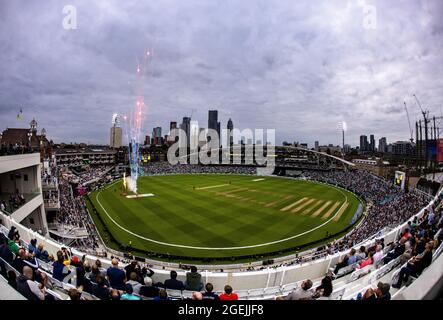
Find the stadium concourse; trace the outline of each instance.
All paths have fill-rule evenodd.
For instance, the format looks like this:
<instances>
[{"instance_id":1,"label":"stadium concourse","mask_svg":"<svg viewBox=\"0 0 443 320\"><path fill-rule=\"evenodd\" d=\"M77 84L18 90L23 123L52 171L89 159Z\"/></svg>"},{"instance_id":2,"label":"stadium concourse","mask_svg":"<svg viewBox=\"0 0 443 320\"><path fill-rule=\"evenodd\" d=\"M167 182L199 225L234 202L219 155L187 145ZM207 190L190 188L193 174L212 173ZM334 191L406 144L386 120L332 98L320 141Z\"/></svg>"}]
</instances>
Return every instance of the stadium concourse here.
<instances>
[{"instance_id":1,"label":"stadium concourse","mask_svg":"<svg viewBox=\"0 0 443 320\"><path fill-rule=\"evenodd\" d=\"M414 285L425 287L434 284L422 282L420 278L429 279L429 272L442 272L432 268L441 266L442 214L440 193L435 197L412 191L405 193L391 184L365 171L326 171L304 170L302 177L346 188L365 199L368 205L365 217L360 224L343 238L306 252L276 259L273 264L266 266L256 263L214 267L225 270L214 271L207 266L187 266L145 260L141 261L124 258L122 254L107 249L102 242L83 201L81 193L72 191L74 183L92 190L102 187L117 177L110 174L112 167L92 167L83 173L65 171L59 172L58 183L60 192L61 208L56 218L58 224L85 228L89 234L87 238L66 245L43 236L14 221L10 216L2 213L0 252L1 287L17 290L11 297L35 300L96 300L124 300L217 299L224 300L247 299L285 299L290 300L323 299L383 299L414 297L410 290ZM150 165L145 168L145 174L204 173L236 173L253 174L256 168L243 166L225 166L171 165L165 162Z\"/></svg>"}]
</instances>

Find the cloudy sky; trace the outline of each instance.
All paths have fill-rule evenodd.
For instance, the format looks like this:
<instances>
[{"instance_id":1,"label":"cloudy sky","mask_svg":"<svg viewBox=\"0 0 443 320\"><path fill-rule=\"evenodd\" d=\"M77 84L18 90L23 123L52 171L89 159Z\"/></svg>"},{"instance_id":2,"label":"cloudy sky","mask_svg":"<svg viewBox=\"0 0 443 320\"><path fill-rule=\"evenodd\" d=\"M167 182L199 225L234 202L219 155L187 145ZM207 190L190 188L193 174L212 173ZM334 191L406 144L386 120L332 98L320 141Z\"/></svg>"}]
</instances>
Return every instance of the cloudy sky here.
<instances>
[{"instance_id":1,"label":"cloudy sky","mask_svg":"<svg viewBox=\"0 0 443 320\"><path fill-rule=\"evenodd\" d=\"M217 0L100 1L44 1L0 0L0 130L10 127L24 127L34 116L55 142L108 143L109 129L113 113L128 114L134 105L138 90L143 92L147 105L143 130L150 134L153 126L163 126L163 134L171 121L181 122L182 117L193 113L193 118L206 128L208 109L218 109L223 128L230 117L237 128L275 128L277 141L340 143L339 122L345 120L348 124L347 142L357 145L359 134L375 133L377 138L387 136L389 141L410 138L403 101L407 102L413 122L419 117L419 110L412 96L416 94L427 109L439 116L443 111L443 0L418 1L367 1ZM76 9L77 29L63 29L64 5L73 5ZM149 49L153 53L143 71L144 81L138 81L136 75L137 63L143 66L144 54ZM24 120L15 119L21 107Z\"/></svg>"}]
</instances>

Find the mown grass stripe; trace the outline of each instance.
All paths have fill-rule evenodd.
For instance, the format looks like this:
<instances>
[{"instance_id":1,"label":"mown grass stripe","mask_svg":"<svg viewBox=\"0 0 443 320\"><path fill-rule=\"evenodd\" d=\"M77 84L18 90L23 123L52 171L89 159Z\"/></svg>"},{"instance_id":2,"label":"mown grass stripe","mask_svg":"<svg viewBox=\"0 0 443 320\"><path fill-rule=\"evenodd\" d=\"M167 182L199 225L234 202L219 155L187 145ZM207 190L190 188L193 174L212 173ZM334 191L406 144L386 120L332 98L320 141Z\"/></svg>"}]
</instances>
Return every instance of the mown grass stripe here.
<instances>
[{"instance_id":1,"label":"mown grass stripe","mask_svg":"<svg viewBox=\"0 0 443 320\"><path fill-rule=\"evenodd\" d=\"M304 210L303 214L305 215L310 213L310 212L316 208L325 201L323 200L318 200L315 204L311 206Z\"/></svg>"},{"instance_id":2,"label":"mown grass stripe","mask_svg":"<svg viewBox=\"0 0 443 320\"><path fill-rule=\"evenodd\" d=\"M337 208L340 204L340 202L336 202L326 213L326 214L322 216L322 219L327 219Z\"/></svg>"},{"instance_id":3,"label":"mown grass stripe","mask_svg":"<svg viewBox=\"0 0 443 320\"><path fill-rule=\"evenodd\" d=\"M289 210L295 206L307 200L309 198L305 197L301 199L281 209L282 210L279 210L284 212Z\"/></svg>"},{"instance_id":4,"label":"mown grass stripe","mask_svg":"<svg viewBox=\"0 0 443 320\"><path fill-rule=\"evenodd\" d=\"M298 212L315 201L315 199L309 199L309 200L291 210L292 213L296 213Z\"/></svg>"},{"instance_id":5,"label":"mown grass stripe","mask_svg":"<svg viewBox=\"0 0 443 320\"><path fill-rule=\"evenodd\" d=\"M344 212L348 208L349 204L347 201L344 206L341 207L338 213L334 218L334 221L338 222Z\"/></svg>"},{"instance_id":6,"label":"mown grass stripe","mask_svg":"<svg viewBox=\"0 0 443 320\"><path fill-rule=\"evenodd\" d=\"M332 202L333 201L328 201L324 204L317 210L311 215L311 217L315 217L317 216L327 208Z\"/></svg>"}]
</instances>

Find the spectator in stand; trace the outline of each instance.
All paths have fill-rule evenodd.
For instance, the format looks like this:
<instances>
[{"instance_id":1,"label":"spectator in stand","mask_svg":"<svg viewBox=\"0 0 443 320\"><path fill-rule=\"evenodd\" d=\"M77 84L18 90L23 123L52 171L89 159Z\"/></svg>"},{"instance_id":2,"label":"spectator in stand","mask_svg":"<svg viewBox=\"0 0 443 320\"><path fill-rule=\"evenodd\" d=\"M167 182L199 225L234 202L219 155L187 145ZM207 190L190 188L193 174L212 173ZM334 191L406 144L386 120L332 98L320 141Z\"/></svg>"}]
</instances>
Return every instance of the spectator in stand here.
<instances>
[{"instance_id":1,"label":"spectator in stand","mask_svg":"<svg viewBox=\"0 0 443 320\"><path fill-rule=\"evenodd\" d=\"M383 255L383 253L382 246L377 244L376 251L373 256L373 263L377 268L382 261L384 253Z\"/></svg>"},{"instance_id":2,"label":"spectator in stand","mask_svg":"<svg viewBox=\"0 0 443 320\"><path fill-rule=\"evenodd\" d=\"M122 295L121 296L121 300L141 300L141 298L140 297L133 294L133 288L130 284L126 284L124 288L125 293Z\"/></svg>"},{"instance_id":3,"label":"spectator in stand","mask_svg":"<svg viewBox=\"0 0 443 320\"><path fill-rule=\"evenodd\" d=\"M111 260L112 266L108 268L107 273L110 285L112 288L120 290L125 290L125 283L126 279L125 272L118 267L118 261L115 257Z\"/></svg>"},{"instance_id":4,"label":"spectator in stand","mask_svg":"<svg viewBox=\"0 0 443 320\"><path fill-rule=\"evenodd\" d=\"M12 270L8 270L7 275L8 284L12 287L17 290L17 276L16 272Z\"/></svg>"},{"instance_id":5,"label":"spectator in stand","mask_svg":"<svg viewBox=\"0 0 443 320\"><path fill-rule=\"evenodd\" d=\"M413 276L416 277L420 275L423 271L425 269L431 264L432 260L432 256L433 242L428 242L426 245L425 251L420 255L413 257L411 261L408 262L407 266L403 267L400 271L399 278L397 282L391 286L395 288L400 288L403 282L408 280L409 276Z\"/></svg>"},{"instance_id":6,"label":"spectator in stand","mask_svg":"<svg viewBox=\"0 0 443 320\"><path fill-rule=\"evenodd\" d=\"M238 296L237 294L233 292L233 288L229 285L225 285L224 289L224 293L219 296L219 299L223 301L226 300L238 300Z\"/></svg>"},{"instance_id":7,"label":"spectator in stand","mask_svg":"<svg viewBox=\"0 0 443 320\"><path fill-rule=\"evenodd\" d=\"M130 274L130 280L125 283L131 285L135 294L140 294L140 289L142 286L143 285L139 282L138 281L138 276L136 272L135 271Z\"/></svg>"},{"instance_id":8,"label":"spectator in stand","mask_svg":"<svg viewBox=\"0 0 443 320\"><path fill-rule=\"evenodd\" d=\"M53 276L56 280L63 281L64 278L69 274L70 274L70 271L66 265L65 267L64 260L65 262L64 256L62 251L58 251L57 254L57 259L53 264Z\"/></svg>"},{"instance_id":9,"label":"spectator in stand","mask_svg":"<svg viewBox=\"0 0 443 320\"><path fill-rule=\"evenodd\" d=\"M368 258L364 260L361 263L360 261L359 268L361 269L369 265L373 264L374 260L373 259L374 252L372 250L369 254Z\"/></svg>"},{"instance_id":10,"label":"spectator in stand","mask_svg":"<svg viewBox=\"0 0 443 320\"><path fill-rule=\"evenodd\" d=\"M356 255L356 251L353 247L350 251L348 261L348 265L351 265L357 262L358 260L358 256Z\"/></svg>"},{"instance_id":11,"label":"spectator in stand","mask_svg":"<svg viewBox=\"0 0 443 320\"><path fill-rule=\"evenodd\" d=\"M111 300L116 301L121 300L121 297L120 292L116 289L112 289L110 294Z\"/></svg>"},{"instance_id":12,"label":"spectator in stand","mask_svg":"<svg viewBox=\"0 0 443 320\"><path fill-rule=\"evenodd\" d=\"M406 239L402 237L399 241L395 246L393 250L388 253L384 259L384 264L386 264L395 259L401 256L405 251L405 247Z\"/></svg>"},{"instance_id":13,"label":"spectator in stand","mask_svg":"<svg viewBox=\"0 0 443 320\"><path fill-rule=\"evenodd\" d=\"M203 300L203 297L201 292L193 292L192 297L191 299L194 300L198 301Z\"/></svg>"},{"instance_id":14,"label":"spectator in stand","mask_svg":"<svg viewBox=\"0 0 443 320\"><path fill-rule=\"evenodd\" d=\"M186 281L185 286L186 290L195 291L201 291L203 287L203 284L201 280L201 276L202 275L197 272L197 268L195 266L191 266L190 268L190 272L186 273Z\"/></svg>"},{"instance_id":15,"label":"spectator in stand","mask_svg":"<svg viewBox=\"0 0 443 320\"><path fill-rule=\"evenodd\" d=\"M213 285L210 283L206 283L205 287L205 291L203 294L203 299L206 300L220 300L219 296L213 292Z\"/></svg>"},{"instance_id":16,"label":"spectator in stand","mask_svg":"<svg viewBox=\"0 0 443 320\"><path fill-rule=\"evenodd\" d=\"M389 300L391 299L390 290L390 285L386 283L379 282L376 289L370 288L369 287L363 295L363 297L360 292L358 296L357 295L357 300L362 300L366 301L375 300L381 300L381 301L385 300Z\"/></svg>"},{"instance_id":17,"label":"spectator in stand","mask_svg":"<svg viewBox=\"0 0 443 320\"><path fill-rule=\"evenodd\" d=\"M68 290L68 295L70 299L70 300L74 301L78 301L81 300L81 295L80 291L76 290L78 289L72 288Z\"/></svg>"},{"instance_id":18,"label":"spectator in stand","mask_svg":"<svg viewBox=\"0 0 443 320\"><path fill-rule=\"evenodd\" d=\"M349 254L346 254L339 263L338 262L334 269L334 274L338 274L338 271L342 268L348 266Z\"/></svg>"},{"instance_id":19,"label":"spectator in stand","mask_svg":"<svg viewBox=\"0 0 443 320\"><path fill-rule=\"evenodd\" d=\"M37 240L35 239L31 239L30 244L29 242L28 249L29 253L36 253L37 249Z\"/></svg>"},{"instance_id":20,"label":"spectator in stand","mask_svg":"<svg viewBox=\"0 0 443 320\"><path fill-rule=\"evenodd\" d=\"M153 286L152 283L152 279L149 277L145 277L144 281L145 285L140 287L139 291L140 295L145 296L143 297L153 298L159 295L159 290L158 288Z\"/></svg>"},{"instance_id":21,"label":"spectator in stand","mask_svg":"<svg viewBox=\"0 0 443 320\"><path fill-rule=\"evenodd\" d=\"M321 283L321 285L316 288L315 291L315 297L329 297L333 291L333 287L332 282L333 278L332 277L332 273L329 272L322 280Z\"/></svg>"},{"instance_id":22,"label":"spectator in stand","mask_svg":"<svg viewBox=\"0 0 443 320\"><path fill-rule=\"evenodd\" d=\"M110 296L110 292L109 288L105 286L105 279L100 273L96 278L96 285L95 283L92 287L92 294L98 298L102 300L109 300Z\"/></svg>"},{"instance_id":23,"label":"spectator in stand","mask_svg":"<svg viewBox=\"0 0 443 320\"><path fill-rule=\"evenodd\" d=\"M159 295L154 298L155 301L167 300L171 300L168 296L166 290L164 289L160 289L158 294Z\"/></svg>"},{"instance_id":24,"label":"spectator in stand","mask_svg":"<svg viewBox=\"0 0 443 320\"><path fill-rule=\"evenodd\" d=\"M312 287L312 281L308 279L304 281L303 282L301 286L302 287L297 288L287 296L285 300L312 300L313 296L313 293L311 289Z\"/></svg>"},{"instance_id":25,"label":"spectator in stand","mask_svg":"<svg viewBox=\"0 0 443 320\"><path fill-rule=\"evenodd\" d=\"M45 262L49 262L49 255L47 251L45 250L44 249L44 245L42 244L38 244L37 248L35 252L35 256L36 258L41 260Z\"/></svg>"},{"instance_id":26,"label":"spectator in stand","mask_svg":"<svg viewBox=\"0 0 443 320\"><path fill-rule=\"evenodd\" d=\"M170 279L166 280L164 283L165 288L167 289L180 290L184 290L185 287L184 286L183 282L179 280L177 280L177 272L173 270L170 273Z\"/></svg>"},{"instance_id":27,"label":"spectator in stand","mask_svg":"<svg viewBox=\"0 0 443 320\"><path fill-rule=\"evenodd\" d=\"M367 255L365 246L361 246L359 249L358 253L356 254L357 258L357 262L358 261L366 259Z\"/></svg>"},{"instance_id":28,"label":"spectator in stand","mask_svg":"<svg viewBox=\"0 0 443 320\"><path fill-rule=\"evenodd\" d=\"M0 239L0 257L7 262L7 263L12 264L14 257L12 252L9 246L8 245L8 240L5 236L4 238ZM1 268L1 263L0 266Z\"/></svg>"},{"instance_id":29,"label":"spectator in stand","mask_svg":"<svg viewBox=\"0 0 443 320\"><path fill-rule=\"evenodd\" d=\"M33 281L33 270L27 266L23 266L23 273L17 279L17 291L24 296L27 300L45 300L45 287Z\"/></svg>"}]
</instances>

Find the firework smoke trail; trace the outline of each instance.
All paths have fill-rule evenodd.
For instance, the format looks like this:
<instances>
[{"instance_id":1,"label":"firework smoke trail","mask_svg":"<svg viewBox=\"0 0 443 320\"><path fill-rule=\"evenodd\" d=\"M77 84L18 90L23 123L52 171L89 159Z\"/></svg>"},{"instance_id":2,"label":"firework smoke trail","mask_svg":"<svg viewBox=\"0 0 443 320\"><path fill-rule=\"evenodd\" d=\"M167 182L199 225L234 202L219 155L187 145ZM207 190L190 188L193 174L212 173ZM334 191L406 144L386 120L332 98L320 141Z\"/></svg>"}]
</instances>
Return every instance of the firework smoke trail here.
<instances>
[{"instance_id":1,"label":"firework smoke trail","mask_svg":"<svg viewBox=\"0 0 443 320\"><path fill-rule=\"evenodd\" d=\"M130 176L128 179L128 187L130 191L137 193L137 182L140 171L139 165L140 161L140 143L143 131L142 127L147 108L144 101L144 91L143 89L144 85L145 73L147 69L148 62L151 57L151 52L146 49L143 59L143 65L137 64L136 75L137 97L134 108L131 113L129 119L125 118L127 125L127 133L129 145L129 154Z\"/></svg>"}]
</instances>

